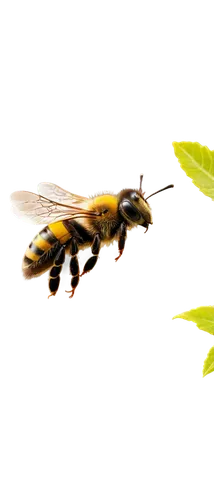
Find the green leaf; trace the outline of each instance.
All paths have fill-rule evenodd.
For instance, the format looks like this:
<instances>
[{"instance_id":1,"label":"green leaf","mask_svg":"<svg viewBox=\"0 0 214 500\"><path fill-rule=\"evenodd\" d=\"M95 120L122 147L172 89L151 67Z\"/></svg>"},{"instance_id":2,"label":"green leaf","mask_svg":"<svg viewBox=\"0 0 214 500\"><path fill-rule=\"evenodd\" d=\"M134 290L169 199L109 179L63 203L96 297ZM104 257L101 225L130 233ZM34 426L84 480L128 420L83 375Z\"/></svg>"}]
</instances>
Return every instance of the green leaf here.
<instances>
[{"instance_id":1,"label":"green leaf","mask_svg":"<svg viewBox=\"0 0 214 500\"><path fill-rule=\"evenodd\" d=\"M203 376L205 376L210 373L214 371L214 347L212 347L208 353L206 360L204 362L203 372Z\"/></svg>"},{"instance_id":2,"label":"green leaf","mask_svg":"<svg viewBox=\"0 0 214 500\"><path fill-rule=\"evenodd\" d=\"M179 161L181 167L185 172L192 180L195 185L207 196L214 200L214 151L210 151L207 146L202 146L196 142L173 142L174 150L175 154Z\"/></svg>"},{"instance_id":3,"label":"green leaf","mask_svg":"<svg viewBox=\"0 0 214 500\"><path fill-rule=\"evenodd\" d=\"M199 307L199 308L188 311L175 316L173 319L179 318L194 322L196 323L198 328L207 332L213 335L214 335L214 306L206 306L202 307Z\"/></svg>"}]
</instances>

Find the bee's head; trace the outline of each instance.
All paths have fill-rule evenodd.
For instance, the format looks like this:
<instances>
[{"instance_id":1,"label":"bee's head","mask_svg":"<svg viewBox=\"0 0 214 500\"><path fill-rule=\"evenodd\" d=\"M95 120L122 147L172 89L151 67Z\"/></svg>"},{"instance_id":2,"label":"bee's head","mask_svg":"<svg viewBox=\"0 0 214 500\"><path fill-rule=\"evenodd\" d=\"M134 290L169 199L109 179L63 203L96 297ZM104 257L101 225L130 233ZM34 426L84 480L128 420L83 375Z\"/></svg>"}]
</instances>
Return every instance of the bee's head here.
<instances>
[{"instance_id":1,"label":"bee's head","mask_svg":"<svg viewBox=\"0 0 214 500\"><path fill-rule=\"evenodd\" d=\"M133 224L140 225L148 229L149 224L153 224L152 218L151 209L147 201L144 199L143 194L140 190L136 190L126 189L121 192L120 195L119 210L122 216L126 219L129 224Z\"/></svg>"},{"instance_id":2,"label":"bee's head","mask_svg":"<svg viewBox=\"0 0 214 500\"><path fill-rule=\"evenodd\" d=\"M136 226L143 226L148 229L151 228L154 220L152 211L149 200L158 196L160 192L172 189L176 186L173 184L169 184L148 194L147 193L143 186L144 179L141 175L140 181L139 187L135 188L127 188L123 189L120 197L119 208L120 213L127 221L129 223Z\"/></svg>"}]
</instances>

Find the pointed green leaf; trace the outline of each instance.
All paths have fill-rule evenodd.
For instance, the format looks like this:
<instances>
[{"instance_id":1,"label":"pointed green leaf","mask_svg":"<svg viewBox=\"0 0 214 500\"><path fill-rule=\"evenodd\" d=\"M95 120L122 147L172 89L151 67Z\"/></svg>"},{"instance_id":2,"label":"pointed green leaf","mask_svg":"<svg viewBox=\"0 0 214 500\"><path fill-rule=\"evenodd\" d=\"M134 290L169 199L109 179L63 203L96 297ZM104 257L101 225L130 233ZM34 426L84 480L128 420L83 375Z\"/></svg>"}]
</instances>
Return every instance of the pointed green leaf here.
<instances>
[{"instance_id":1,"label":"pointed green leaf","mask_svg":"<svg viewBox=\"0 0 214 500\"><path fill-rule=\"evenodd\" d=\"M181 167L185 172L192 180L195 185L207 196L214 200L214 151L210 151L207 146L202 146L196 142L173 142L174 150L175 154L179 161Z\"/></svg>"},{"instance_id":2,"label":"pointed green leaf","mask_svg":"<svg viewBox=\"0 0 214 500\"><path fill-rule=\"evenodd\" d=\"M205 376L210 373L214 371L214 347L212 347L208 353L206 360L204 362L203 372L203 376Z\"/></svg>"},{"instance_id":3,"label":"pointed green leaf","mask_svg":"<svg viewBox=\"0 0 214 500\"><path fill-rule=\"evenodd\" d=\"M213 335L214 335L214 306L206 306L202 307L199 307L199 308L188 311L175 316L173 319L179 318L194 322L196 323L198 328L207 332Z\"/></svg>"}]
</instances>

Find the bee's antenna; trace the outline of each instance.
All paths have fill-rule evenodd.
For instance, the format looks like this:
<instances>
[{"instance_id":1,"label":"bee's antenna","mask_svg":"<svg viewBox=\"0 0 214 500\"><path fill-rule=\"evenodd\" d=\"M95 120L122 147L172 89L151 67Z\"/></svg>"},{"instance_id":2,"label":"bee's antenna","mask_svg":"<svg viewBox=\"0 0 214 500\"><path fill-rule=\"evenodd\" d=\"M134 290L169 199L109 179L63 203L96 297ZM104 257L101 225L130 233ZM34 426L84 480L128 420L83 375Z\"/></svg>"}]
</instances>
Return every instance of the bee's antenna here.
<instances>
[{"instance_id":1,"label":"bee's antenna","mask_svg":"<svg viewBox=\"0 0 214 500\"><path fill-rule=\"evenodd\" d=\"M138 185L138 188L140 192L141 190L141 194L145 199L146 193L146 191L144 187L144 176L142 173L140 176L140 181Z\"/></svg>"},{"instance_id":2,"label":"bee's antenna","mask_svg":"<svg viewBox=\"0 0 214 500\"><path fill-rule=\"evenodd\" d=\"M164 191L170 191L176 187L176 184L170 183L171 184L167 184L167 186L163 186L162 188L158 189L155 190L148 194L148 197L147 195L146 200L152 200L150 199L154 198Z\"/></svg>"},{"instance_id":3,"label":"bee's antenna","mask_svg":"<svg viewBox=\"0 0 214 500\"><path fill-rule=\"evenodd\" d=\"M143 178L143 174L141 174L140 177L140 184L139 191L142 192L142 184Z\"/></svg>"}]
</instances>

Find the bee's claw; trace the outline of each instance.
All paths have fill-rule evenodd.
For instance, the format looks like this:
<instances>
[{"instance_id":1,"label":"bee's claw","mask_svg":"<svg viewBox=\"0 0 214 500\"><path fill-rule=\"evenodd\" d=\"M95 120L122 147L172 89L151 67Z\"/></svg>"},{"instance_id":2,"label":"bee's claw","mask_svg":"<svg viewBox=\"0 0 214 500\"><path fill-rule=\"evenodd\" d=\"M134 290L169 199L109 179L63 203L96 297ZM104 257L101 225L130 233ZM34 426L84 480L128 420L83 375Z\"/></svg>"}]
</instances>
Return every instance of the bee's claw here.
<instances>
[{"instance_id":1,"label":"bee's claw","mask_svg":"<svg viewBox=\"0 0 214 500\"><path fill-rule=\"evenodd\" d=\"M59 294L60 290L59 289L55 292L46 293L48 294L46 296L45 294L45 299L50 300L55 299L58 294Z\"/></svg>"},{"instance_id":2,"label":"bee's claw","mask_svg":"<svg viewBox=\"0 0 214 500\"><path fill-rule=\"evenodd\" d=\"M119 262L123 259L125 252L122 250L118 250L117 254L115 255L114 259L112 259L113 264L118 264L118 262Z\"/></svg>"},{"instance_id":3,"label":"bee's claw","mask_svg":"<svg viewBox=\"0 0 214 500\"><path fill-rule=\"evenodd\" d=\"M72 288L65 293L66 299L70 300L74 300L76 297L78 293L79 289L79 287L77 286L74 288Z\"/></svg>"},{"instance_id":4,"label":"bee's claw","mask_svg":"<svg viewBox=\"0 0 214 500\"><path fill-rule=\"evenodd\" d=\"M90 273L91 275L91 271L86 272L84 273L83 271L80 275L80 283L84 277L85 279L87 275L88 277Z\"/></svg>"}]
</instances>

